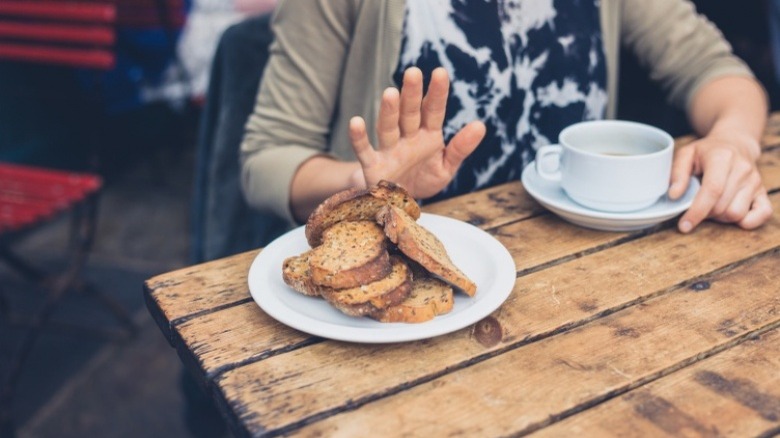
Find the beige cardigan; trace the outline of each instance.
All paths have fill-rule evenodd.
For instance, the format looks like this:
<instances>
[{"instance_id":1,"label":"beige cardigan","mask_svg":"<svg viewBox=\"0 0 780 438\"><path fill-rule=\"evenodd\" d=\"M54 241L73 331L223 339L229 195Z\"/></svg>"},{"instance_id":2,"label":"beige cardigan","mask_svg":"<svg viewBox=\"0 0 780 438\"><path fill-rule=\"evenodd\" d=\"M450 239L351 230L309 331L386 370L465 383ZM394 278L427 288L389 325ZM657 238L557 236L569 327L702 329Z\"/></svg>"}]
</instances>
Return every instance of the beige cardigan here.
<instances>
[{"instance_id":1,"label":"beige cardigan","mask_svg":"<svg viewBox=\"0 0 780 438\"><path fill-rule=\"evenodd\" d=\"M255 108L246 125L246 133L241 146L242 186L245 198L253 208L280 216L293 225L294 221L289 205L291 180L300 164L314 155L326 153L343 160L354 160L347 127L351 116L362 115L366 120L373 145L374 127L382 90L393 85L392 75L399 58L405 0L281 0L274 16L273 29L276 38L260 89ZM667 93L670 103L686 108L698 88L707 81L722 75L752 75L744 64L732 55L731 48L714 26L696 13L692 5L683 0L601 0L601 22L608 74L607 89L610 99L607 110L607 117L614 117L616 111L619 50L621 44L633 51Z\"/></svg>"}]
</instances>

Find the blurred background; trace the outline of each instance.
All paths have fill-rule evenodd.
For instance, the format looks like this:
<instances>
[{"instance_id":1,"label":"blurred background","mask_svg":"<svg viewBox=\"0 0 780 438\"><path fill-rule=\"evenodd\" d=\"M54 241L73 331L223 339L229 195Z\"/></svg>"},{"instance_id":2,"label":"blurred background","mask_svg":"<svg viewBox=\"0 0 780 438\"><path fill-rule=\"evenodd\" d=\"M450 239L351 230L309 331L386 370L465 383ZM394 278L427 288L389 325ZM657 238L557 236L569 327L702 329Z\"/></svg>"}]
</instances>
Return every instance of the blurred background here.
<instances>
[{"instance_id":1,"label":"blurred background","mask_svg":"<svg viewBox=\"0 0 780 438\"><path fill-rule=\"evenodd\" d=\"M13 386L12 418L18 437L152 437L229 436L218 416L187 381L178 358L147 313L141 292L144 279L211 257L204 255L197 210L204 203L199 188L206 170L204 149L214 108L209 106L212 65L222 33L234 24L266 15L274 8L275 0L117 0L115 63L110 69L80 68L0 59L0 161L82 172L96 172L103 178L94 243L84 270L85 281L117 301L139 329L133 337L119 341L47 328L36 342ZM751 66L769 92L772 108L778 108L778 87L771 40L769 2L700 1L696 7L718 25L739 55ZM647 79L645 69L628 53L622 55L619 118L651 123L679 136L691 131L682 113L667 106L658 88ZM13 250L48 270L57 270L67 264L68 220L65 216L13 241ZM103 306L83 294L67 294L52 318L64 324L87 321L103 327L122 327ZM0 264L0 289L7 307L23 314L39 307L44 298L41 288L26 281L12 269ZM0 372L4 374L25 330L4 325L0 312Z\"/></svg>"}]
</instances>

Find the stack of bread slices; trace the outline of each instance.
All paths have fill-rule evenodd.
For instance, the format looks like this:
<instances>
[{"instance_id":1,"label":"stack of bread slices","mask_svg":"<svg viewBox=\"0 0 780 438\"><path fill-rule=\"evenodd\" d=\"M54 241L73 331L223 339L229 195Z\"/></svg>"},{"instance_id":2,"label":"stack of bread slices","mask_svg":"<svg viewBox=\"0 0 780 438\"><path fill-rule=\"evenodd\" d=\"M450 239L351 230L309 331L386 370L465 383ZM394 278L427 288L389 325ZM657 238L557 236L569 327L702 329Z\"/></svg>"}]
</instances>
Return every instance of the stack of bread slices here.
<instances>
[{"instance_id":1,"label":"stack of bread slices","mask_svg":"<svg viewBox=\"0 0 780 438\"><path fill-rule=\"evenodd\" d=\"M305 295L321 297L345 314L362 317L367 316L382 322L420 323L450 311L453 306L453 287L472 297L476 292L476 286L451 260L444 246L437 237L417 222L421 214L419 205L401 186L382 180L377 186L367 189L353 189L337 193L326 200L310 215L305 228L305 235L311 249L299 255L287 258L283 263L283 279L290 287Z\"/></svg>"}]
</instances>

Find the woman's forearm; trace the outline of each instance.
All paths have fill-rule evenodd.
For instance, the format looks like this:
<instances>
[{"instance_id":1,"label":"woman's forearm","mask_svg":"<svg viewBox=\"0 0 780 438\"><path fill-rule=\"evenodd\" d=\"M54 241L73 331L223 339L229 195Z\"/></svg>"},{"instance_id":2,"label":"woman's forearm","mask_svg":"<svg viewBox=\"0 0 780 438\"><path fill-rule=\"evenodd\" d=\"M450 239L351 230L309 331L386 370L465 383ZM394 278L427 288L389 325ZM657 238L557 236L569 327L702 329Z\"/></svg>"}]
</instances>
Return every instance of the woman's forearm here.
<instances>
[{"instance_id":1,"label":"woman's forearm","mask_svg":"<svg viewBox=\"0 0 780 438\"><path fill-rule=\"evenodd\" d=\"M693 98L689 110L689 117L693 128L698 134L703 136L715 134L725 137L743 138L748 137L750 141L738 141L749 149L749 155L756 160L761 150L757 147L766 124L768 108L766 94L762 86L754 80L746 77L730 76L713 80L702 86Z\"/></svg>"},{"instance_id":2,"label":"woman's forearm","mask_svg":"<svg viewBox=\"0 0 780 438\"><path fill-rule=\"evenodd\" d=\"M679 229L685 233L690 232L706 218L737 224L744 229L753 229L763 225L772 215L772 205L763 186L757 162L761 152L761 138L767 119L767 99L762 86L752 79L733 76L716 79L706 84L696 93L689 109L690 122L701 138L678 149L675 154L669 195L673 199L679 198L687 188L691 175L701 175L701 187L691 205L679 220Z\"/></svg>"},{"instance_id":3,"label":"woman's forearm","mask_svg":"<svg viewBox=\"0 0 780 438\"><path fill-rule=\"evenodd\" d=\"M290 196L291 210L296 220L300 223L305 222L312 211L324 200L335 193L350 188L365 185L364 181L356 174L361 168L357 161L351 162L338 161L327 156L316 156L301 164L292 181Z\"/></svg>"}]
</instances>

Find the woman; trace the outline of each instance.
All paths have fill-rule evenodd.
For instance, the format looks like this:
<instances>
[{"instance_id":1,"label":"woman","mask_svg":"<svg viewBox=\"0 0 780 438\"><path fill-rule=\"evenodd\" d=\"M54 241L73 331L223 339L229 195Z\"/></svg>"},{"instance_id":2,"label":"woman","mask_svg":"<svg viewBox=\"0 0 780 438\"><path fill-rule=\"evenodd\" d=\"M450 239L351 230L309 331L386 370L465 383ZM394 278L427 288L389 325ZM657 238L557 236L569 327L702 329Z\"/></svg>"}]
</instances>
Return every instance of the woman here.
<instances>
[{"instance_id":1,"label":"woman","mask_svg":"<svg viewBox=\"0 0 780 438\"><path fill-rule=\"evenodd\" d=\"M278 5L274 27L276 39L242 146L242 185L249 204L294 222L302 222L316 205L336 191L389 179L404 185L416 198L449 196L516 179L539 145L554 142L562 127L583 120L615 116L619 45L633 49L666 91L671 102L686 109L693 127L703 138L677 152L669 194L674 199L685 193L691 174L702 174L702 187L688 211L679 220L679 230L689 232L707 217L749 228L761 226L771 215L771 205L756 166L767 111L765 94L744 64L734 57L719 32L684 0L586 0L563 2L535 0L285 0Z\"/></svg>"}]
</instances>

